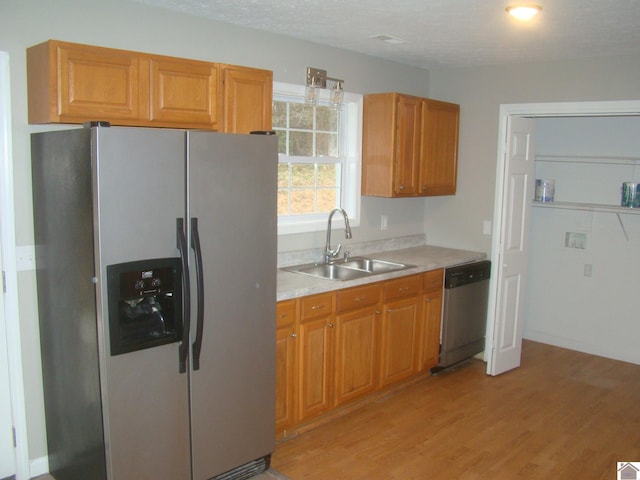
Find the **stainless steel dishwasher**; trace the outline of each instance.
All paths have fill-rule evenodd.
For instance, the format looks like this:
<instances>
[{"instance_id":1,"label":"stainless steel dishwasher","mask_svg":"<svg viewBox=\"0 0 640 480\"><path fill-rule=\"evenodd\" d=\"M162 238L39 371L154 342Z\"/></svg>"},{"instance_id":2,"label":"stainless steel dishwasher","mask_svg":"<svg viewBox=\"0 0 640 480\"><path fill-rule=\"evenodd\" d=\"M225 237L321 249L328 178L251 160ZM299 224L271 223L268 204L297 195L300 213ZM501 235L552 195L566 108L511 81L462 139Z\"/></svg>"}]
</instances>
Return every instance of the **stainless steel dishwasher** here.
<instances>
[{"instance_id":1,"label":"stainless steel dishwasher","mask_svg":"<svg viewBox=\"0 0 640 480\"><path fill-rule=\"evenodd\" d=\"M491 262L487 260L483 260L446 269L445 274L445 281L441 344L441 349L438 366L434 370L441 370L476 355L484 350Z\"/></svg>"}]
</instances>

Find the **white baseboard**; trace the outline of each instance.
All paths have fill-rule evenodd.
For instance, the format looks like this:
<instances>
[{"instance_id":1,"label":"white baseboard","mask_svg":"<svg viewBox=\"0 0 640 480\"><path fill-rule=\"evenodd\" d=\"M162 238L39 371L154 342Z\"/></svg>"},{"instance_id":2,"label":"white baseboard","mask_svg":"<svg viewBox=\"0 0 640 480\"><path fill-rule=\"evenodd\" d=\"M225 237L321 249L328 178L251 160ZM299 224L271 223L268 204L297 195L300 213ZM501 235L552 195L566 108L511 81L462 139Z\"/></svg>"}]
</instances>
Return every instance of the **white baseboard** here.
<instances>
[{"instance_id":1,"label":"white baseboard","mask_svg":"<svg viewBox=\"0 0 640 480\"><path fill-rule=\"evenodd\" d=\"M41 457L34 459L30 459L29 472L31 479L49 472L48 456L43 456L45 457Z\"/></svg>"},{"instance_id":2,"label":"white baseboard","mask_svg":"<svg viewBox=\"0 0 640 480\"><path fill-rule=\"evenodd\" d=\"M530 340L555 346L611 359L640 365L640 354L637 352L625 352L572 339L557 336L544 332L528 330L523 332L523 338Z\"/></svg>"}]
</instances>

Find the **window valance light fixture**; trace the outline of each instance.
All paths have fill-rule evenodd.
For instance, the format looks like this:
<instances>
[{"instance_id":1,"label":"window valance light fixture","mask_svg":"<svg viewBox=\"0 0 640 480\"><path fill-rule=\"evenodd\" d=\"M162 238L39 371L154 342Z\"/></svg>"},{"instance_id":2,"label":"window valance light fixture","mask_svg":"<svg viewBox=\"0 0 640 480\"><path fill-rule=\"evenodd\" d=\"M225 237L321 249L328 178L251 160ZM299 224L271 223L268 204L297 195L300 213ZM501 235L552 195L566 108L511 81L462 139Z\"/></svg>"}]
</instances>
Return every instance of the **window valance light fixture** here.
<instances>
[{"instance_id":1,"label":"window valance light fixture","mask_svg":"<svg viewBox=\"0 0 640 480\"><path fill-rule=\"evenodd\" d=\"M317 104L319 92L318 89L330 89L330 103L336 107L342 105L344 96L343 86L344 80L330 77L327 76L326 70L308 67L306 73L306 82L305 97L306 103L313 105Z\"/></svg>"},{"instance_id":2,"label":"window valance light fixture","mask_svg":"<svg viewBox=\"0 0 640 480\"><path fill-rule=\"evenodd\" d=\"M540 5L530 4L525 4L521 5L514 5L508 6L505 10L511 15L516 18L520 20L526 21L530 20L535 16L542 11L542 7Z\"/></svg>"}]
</instances>

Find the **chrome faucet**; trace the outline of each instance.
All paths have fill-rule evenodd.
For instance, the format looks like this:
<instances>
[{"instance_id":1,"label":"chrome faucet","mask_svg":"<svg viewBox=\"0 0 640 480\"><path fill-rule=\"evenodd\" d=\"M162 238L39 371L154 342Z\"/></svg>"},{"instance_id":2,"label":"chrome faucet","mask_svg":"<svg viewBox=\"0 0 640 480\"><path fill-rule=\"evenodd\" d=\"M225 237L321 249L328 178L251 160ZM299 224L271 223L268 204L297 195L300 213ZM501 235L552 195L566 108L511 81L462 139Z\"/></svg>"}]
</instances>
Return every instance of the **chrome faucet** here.
<instances>
[{"instance_id":1,"label":"chrome faucet","mask_svg":"<svg viewBox=\"0 0 640 480\"><path fill-rule=\"evenodd\" d=\"M332 263L335 258L337 258L341 249L342 245L338 244L336 248L332 250L330 245L331 241L331 223L333 215L338 212L342 214L345 224L345 239L351 239L352 235L347 214L344 209L338 208L334 208L329 214L327 226L327 231L326 244L324 254L324 262L328 264L328 263Z\"/></svg>"}]
</instances>

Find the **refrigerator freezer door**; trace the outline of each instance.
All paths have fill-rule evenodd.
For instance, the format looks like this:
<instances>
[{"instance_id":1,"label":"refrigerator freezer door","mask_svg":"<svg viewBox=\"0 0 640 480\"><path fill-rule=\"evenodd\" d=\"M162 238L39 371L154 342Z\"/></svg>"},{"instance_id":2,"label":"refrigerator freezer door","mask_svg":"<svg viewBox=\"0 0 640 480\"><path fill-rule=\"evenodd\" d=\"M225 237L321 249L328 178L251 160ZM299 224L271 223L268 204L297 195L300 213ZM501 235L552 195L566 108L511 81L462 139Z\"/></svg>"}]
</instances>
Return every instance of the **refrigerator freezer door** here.
<instances>
[{"instance_id":1,"label":"refrigerator freezer door","mask_svg":"<svg viewBox=\"0 0 640 480\"><path fill-rule=\"evenodd\" d=\"M96 217L99 227L97 231L97 269L99 273L98 320L103 341L101 350L104 422L109 480L153 479L180 480L190 478L188 393L187 374L179 374L178 342L114 356L110 353L106 272L107 265L146 259L178 257L176 219L185 216L185 132L171 130L111 127L93 129L94 171L97 193L94 197Z\"/></svg>"},{"instance_id":2,"label":"refrigerator freezer door","mask_svg":"<svg viewBox=\"0 0 640 480\"><path fill-rule=\"evenodd\" d=\"M204 480L271 453L275 446L275 319L276 279L276 190L277 150L275 137L191 132L189 136L188 178L189 218L196 218L202 257L202 280L204 284L204 320L199 369L191 371L193 480ZM192 339L196 333L196 293L192 294ZM196 268L192 268L192 291L196 282Z\"/></svg>"}]
</instances>

